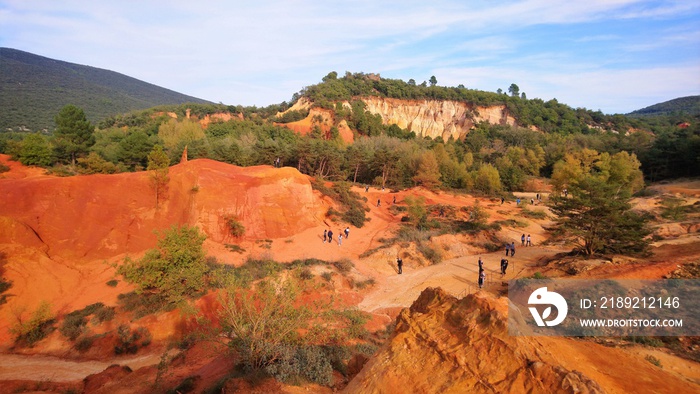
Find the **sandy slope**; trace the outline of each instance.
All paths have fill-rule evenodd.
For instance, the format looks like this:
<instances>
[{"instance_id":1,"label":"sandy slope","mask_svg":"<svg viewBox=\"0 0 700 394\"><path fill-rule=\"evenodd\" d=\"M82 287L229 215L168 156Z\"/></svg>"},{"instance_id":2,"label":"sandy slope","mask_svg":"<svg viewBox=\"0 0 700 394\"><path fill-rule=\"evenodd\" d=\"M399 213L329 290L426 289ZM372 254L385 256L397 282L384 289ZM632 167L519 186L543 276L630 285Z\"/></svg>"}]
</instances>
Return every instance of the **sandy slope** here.
<instances>
[{"instance_id":1,"label":"sandy slope","mask_svg":"<svg viewBox=\"0 0 700 394\"><path fill-rule=\"evenodd\" d=\"M17 297L1 309L0 343L6 349L11 344L7 329L21 305L31 305L46 297L60 307L57 312L67 312L99 300L113 306L117 294L129 290L122 282L116 289L104 285L114 272L104 261L120 261L126 251L109 245L131 245L129 250L136 254L155 244L154 228L164 228L177 223L192 223L204 228L209 237L205 245L209 253L227 264L241 264L248 256L273 258L280 262L312 257L330 261L347 258L355 263L357 277L373 277L377 284L354 298L359 308L377 315L385 323L396 317L400 309L411 305L424 288L439 286L452 294L462 296L476 291L477 258L482 255L489 276L485 291L495 293L503 288L503 281L541 270L542 262L563 251L570 250L568 245L542 245L548 235L544 228L549 222L521 219L514 201L501 205L499 201L479 198L480 205L488 211L491 221L515 218L528 224L523 228L503 228L498 235L499 239L516 241L516 257L511 257L508 275L503 279L497 272L503 251L488 253L472 245L468 237L447 235L432 241L444 251L446 258L438 265L425 265L411 245L395 244L362 259L358 256L381 245L380 238L391 238L402 217L389 212L394 196L400 205L408 195L424 196L428 205L473 206L475 197L431 192L419 188L393 193L388 190L354 188L361 195L367 197L369 222L361 228L351 228L350 237L340 245L321 242L323 230L331 228L337 236L346 224L328 222L323 213L333 204L315 191L313 199L300 203L299 197L306 186L271 197L275 183L305 182L292 171L276 171L268 166L245 171L258 171L254 174L227 175L240 169L232 166L199 162L174 169L180 178L172 193L189 197L177 197L168 204L168 214L157 214L150 206L152 200L147 187L130 187L125 195L135 205L121 208L118 199L111 202L114 206L99 220L119 222L120 208L138 213L135 217L92 241L90 237L84 238L84 244L60 237L60 232L37 242L32 233L45 233L33 218L12 214L20 208L5 206L2 215L7 218L0 234L0 251L5 254L3 266L14 283L12 291ZM611 264L587 273L590 277L640 277L659 278L671 271L681 262L700 257L700 236L688 233L685 243L676 247L670 241L658 249L661 253L647 263L628 266ZM232 200L238 201L234 205L251 235L241 240L226 238L217 221L218 210ZM36 180L51 185L60 181L37 170L20 166L0 154L0 159L13 169L0 176L2 182ZM588 364L587 344L567 339L561 341L562 351L574 352L573 358ZM30 359L17 361L0 358L4 376L22 376ZM680 376L695 379L691 364L669 355L663 360ZM175 328L176 321L153 320L162 326L155 339L167 337ZM62 359L45 379L71 379L77 375L60 374ZM674 187L673 192L695 195L695 183ZM535 247L520 247L521 233L531 234ZM405 263L403 275L398 275L394 263L397 255L401 255ZM243 254L233 253L225 247L225 243L236 243L246 250ZM102 364L84 360L86 364L67 369L99 368ZM127 175L74 178L112 180ZM60 351L61 347L55 344L36 351ZM68 200L76 198L76 193L57 193L54 197L65 195ZM51 369L53 363L49 363L31 370ZM144 175L133 174L137 182L145 182ZM521 198L530 199L536 193L522 193ZM131 241L105 243L105 239ZM545 206L534 206L534 210L546 210ZM69 245L68 254L59 245ZM30 230L21 223L33 223ZM75 248L82 252L74 259Z\"/></svg>"}]
</instances>

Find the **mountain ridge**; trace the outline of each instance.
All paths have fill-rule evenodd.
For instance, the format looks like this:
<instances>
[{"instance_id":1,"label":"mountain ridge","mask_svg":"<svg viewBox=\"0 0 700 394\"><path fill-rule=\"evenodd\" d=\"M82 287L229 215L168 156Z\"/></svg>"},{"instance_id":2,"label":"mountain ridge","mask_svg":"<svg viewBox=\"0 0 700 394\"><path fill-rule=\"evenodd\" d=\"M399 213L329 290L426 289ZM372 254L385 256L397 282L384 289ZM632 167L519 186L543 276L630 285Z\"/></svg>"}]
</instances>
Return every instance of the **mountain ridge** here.
<instances>
[{"instance_id":1,"label":"mountain ridge","mask_svg":"<svg viewBox=\"0 0 700 394\"><path fill-rule=\"evenodd\" d=\"M210 103L209 101L186 95L113 71L54 59L11 48L0 48L0 125L0 129L9 129L50 130L54 127L53 118L64 105L71 104L83 108L89 120L95 122L110 116L165 104Z\"/></svg>"}]
</instances>

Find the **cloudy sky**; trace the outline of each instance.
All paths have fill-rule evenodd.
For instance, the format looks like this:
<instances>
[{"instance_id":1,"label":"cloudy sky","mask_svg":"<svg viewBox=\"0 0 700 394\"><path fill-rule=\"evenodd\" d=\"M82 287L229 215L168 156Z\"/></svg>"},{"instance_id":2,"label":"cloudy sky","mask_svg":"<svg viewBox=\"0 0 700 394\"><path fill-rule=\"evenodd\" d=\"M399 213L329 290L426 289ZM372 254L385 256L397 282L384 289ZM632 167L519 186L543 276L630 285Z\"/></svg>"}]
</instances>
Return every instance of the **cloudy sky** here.
<instances>
[{"instance_id":1,"label":"cloudy sky","mask_svg":"<svg viewBox=\"0 0 700 394\"><path fill-rule=\"evenodd\" d=\"M287 100L303 87L319 82L329 71L379 73L384 77L421 82L435 75L440 86L464 86L487 91L505 90L514 82L528 98L555 99L568 105L613 113L623 113L675 98L700 94L700 0L434 0L430 1L336 0L235 0L171 1L123 0L62 1L0 0L0 45L56 59L112 70L182 93L225 104L266 106Z\"/></svg>"}]
</instances>

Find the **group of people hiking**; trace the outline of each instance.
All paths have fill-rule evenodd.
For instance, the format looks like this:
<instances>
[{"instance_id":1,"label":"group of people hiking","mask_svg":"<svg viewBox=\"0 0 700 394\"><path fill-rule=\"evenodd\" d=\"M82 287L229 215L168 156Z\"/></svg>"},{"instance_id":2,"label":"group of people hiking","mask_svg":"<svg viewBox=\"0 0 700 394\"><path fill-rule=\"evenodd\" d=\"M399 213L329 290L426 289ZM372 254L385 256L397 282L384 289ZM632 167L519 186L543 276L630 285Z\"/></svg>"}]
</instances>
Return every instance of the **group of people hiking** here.
<instances>
[{"instance_id":1,"label":"group of people hiking","mask_svg":"<svg viewBox=\"0 0 700 394\"><path fill-rule=\"evenodd\" d=\"M482 288L485 282L486 276L481 255L478 260L478 272L479 270L478 278L478 282L479 288ZM502 258L500 262L500 266L501 276L502 277L506 275L507 268L509 263L507 259Z\"/></svg>"},{"instance_id":2,"label":"group of people hiking","mask_svg":"<svg viewBox=\"0 0 700 394\"><path fill-rule=\"evenodd\" d=\"M536 194L535 198L531 198L530 200L530 204L534 206L535 202L539 203L542 201L542 197L541 193L536 193ZM517 196L516 201L516 205L519 206L521 202L521 198ZM505 200L506 200L504 196L501 196L501 205L505 204Z\"/></svg>"},{"instance_id":3,"label":"group of people hiking","mask_svg":"<svg viewBox=\"0 0 700 394\"><path fill-rule=\"evenodd\" d=\"M323 238L323 243L329 242L327 243L331 244L333 241L333 237L334 233L329 229L324 229ZM337 238L338 244L340 247L342 244L343 238L343 234L345 235L345 239L349 238L349 234L350 230L348 226L344 230L340 231L340 233Z\"/></svg>"}]
</instances>

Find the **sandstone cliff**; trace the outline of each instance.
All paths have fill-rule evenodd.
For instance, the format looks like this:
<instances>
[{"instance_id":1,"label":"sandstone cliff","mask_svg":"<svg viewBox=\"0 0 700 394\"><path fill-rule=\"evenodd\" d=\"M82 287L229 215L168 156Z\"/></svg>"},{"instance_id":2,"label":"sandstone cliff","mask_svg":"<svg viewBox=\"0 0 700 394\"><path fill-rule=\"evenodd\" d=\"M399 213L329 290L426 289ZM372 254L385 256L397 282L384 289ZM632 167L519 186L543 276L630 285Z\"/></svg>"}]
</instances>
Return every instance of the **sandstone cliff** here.
<instances>
[{"instance_id":1,"label":"sandstone cliff","mask_svg":"<svg viewBox=\"0 0 700 394\"><path fill-rule=\"evenodd\" d=\"M417 136L436 138L442 138L447 141L450 137L457 139L466 135L478 123L483 121L493 124L506 125L515 125L515 119L508 115L505 105L491 106L475 106L466 102L435 100L405 100L375 97L362 98L366 105L367 111L381 116L384 124L395 124L402 128L415 132Z\"/></svg>"},{"instance_id":2,"label":"sandstone cliff","mask_svg":"<svg viewBox=\"0 0 700 394\"><path fill-rule=\"evenodd\" d=\"M496 299L485 293L472 294L459 300L438 288L426 288L409 309L404 309L398 316L394 335L370 360L345 389L346 393L561 393L693 392L697 386L664 370L660 370L642 358L627 353L622 349L604 347L593 342L563 338L510 336L507 329L507 298Z\"/></svg>"},{"instance_id":3,"label":"sandstone cliff","mask_svg":"<svg viewBox=\"0 0 700 394\"><path fill-rule=\"evenodd\" d=\"M383 123L388 125L395 124L401 128L415 132L418 137L442 138L444 140L451 138L457 139L465 136L477 123L484 122L500 125L516 125L516 120L508 114L507 108L503 105L487 106L477 106L465 102L442 100L406 100L376 97L366 97L361 99L366 105L366 110L373 114L381 116ZM303 97L288 110L304 110L309 109L309 114L306 119L281 125L291 129L300 134L307 134L314 123L313 119L319 119L318 126L327 131L333 123L331 111L318 108L311 108L312 103ZM342 122L339 127L343 141L352 142L352 132L345 132ZM345 108L350 108L350 103L344 102Z\"/></svg>"}]
</instances>

